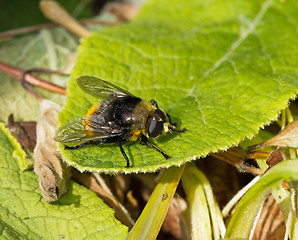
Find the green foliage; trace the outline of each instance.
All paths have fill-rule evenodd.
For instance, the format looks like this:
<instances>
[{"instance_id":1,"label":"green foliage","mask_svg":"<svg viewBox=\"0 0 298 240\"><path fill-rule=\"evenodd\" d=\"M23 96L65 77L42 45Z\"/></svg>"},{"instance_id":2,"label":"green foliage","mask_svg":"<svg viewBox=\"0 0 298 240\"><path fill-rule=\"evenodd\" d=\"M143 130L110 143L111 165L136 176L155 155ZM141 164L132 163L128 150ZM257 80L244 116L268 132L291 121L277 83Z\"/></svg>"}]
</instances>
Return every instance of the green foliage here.
<instances>
[{"instance_id":1,"label":"green foliage","mask_svg":"<svg viewBox=\"0 0 298 240\"><path fill-rule=\"evenodd\" d=\"M38 177L31 171L20 172L17 161L12 157L15 147L14 141L11 136L6 135L8 130L1 125L0 134L0 214L0 238L11 239L59 239L60 236L64 236L64 239L124 239L127 233L127 228L119 223L114 216L114 211L108 207L91 191L73 182L70 182L68 193L58 201L52 204L43 201L42 196L38 187Z\"/></svg>"},{"instance_id":2,"label":"green foliage","mask_svg":"<svg viewBox=\"0 0 298 240\"><path fill-rule=\"evenodd\" d=\"M76 83L77 78L84 75L91 75L111 82L146 100L155 99L161 108L167 111L178 124L178 128L187 128L189 132L163 136L154 142L171 156L172 160L166 160L156 151L136 143L127 143L124 147L132 163L132 169L124 169L125 162L117 146L113 144L91 146L75 151L64 151L60 144L60 150L67 161L81 170L89 170L109 173L154 171L160 168L178 165L216 151L227 148L255 135L261 127L276 119L280 110L286 107L289 99L295 97L298 91L297 74L297 10L298 5L292 1L264 0L226 1L222 0L208 1L151 0L142 10L138 17L130 23L104 29L83 40L78 52L78 59L69 84L67 103L60 115L61 125L76 117L84 116L89 108L99 100L88 96L79 89ZM111 210L93 193L71 181L68 194L53 204L43 202L38 186L38 178L31 172L20 172L17 161L13 157L14 145L4 131L0 129L0 236L9 239L55 239L64 236L65 239L85 238L92 239L122 239L127 235L127 229L116 221ZM47 67L53 69L63 69L66 54L75 49L78 43L76 38L60 28L14 39L1 44L0 53L1 60L26 69L33 67ZM253 207L257 207L266 194L279 187L278 182L283 179L296 179L297 173L295 162L291 161L271 169L255 187L244 197L228 227L227 236L236 237L247 236L254 216ZM6 122L7 116L12 112L16 115L16 119L31 120L37 119L39 105L21 87L19 83L1 74L0 103L0 120ZM168 182L160 182L156 192L148 206L154 209L156 219L164 216L164 211L159 214L154 205L160 204L163 210L167 209L168 203L161 202L167 199L163 191L167 186ZM150 211L145 211L140 218L141 224L134 229L155 225ZM202 176L195 184L203 184L204 189L197 185L203 195L203 191L210 208L210 188L208 196ZM62 104L63 99L49 94L45 96ZM63 85L57 77L50 77L54 82ZM206 221L210 220L206 214L200 217ZM189 188L188 195L191 199L193 189ZM172 168L166 174L170 180ZM198 212L192 212L192 216L199 216ZM171 180L177 182L180 177ZM289 206L289 201L283 201ZM193 211L197 209L193 204Z\"/></svg>"},{"instance_id":3,"label":"green foliage","mask_svg":"<svg viewBox=\"0 0 298 240\"><path fill-rule=\"evenodd\" d=\"M286 192L281 185L282 181L287 181L289 182L294 180L297 181L298 179L298 170L297 159L295 160L287 160L280 163L268 170L264 176L249 190L241 200L238 205L229 223L226 234L226 238L249 238L251 229L252 229L255 218L262 205L261 205L267 196L271 193L277 190L284 192ZM297 230L293 229L298 226L297 221L294 216L295 221L293 221L293 227L292 229L288 229L290 234L294 234L290 232L295 232L296 236L290 239L297 239ZM289 201L287 201L287 208L291 208L291 205ZM285 215L286 220L288 216ZM281 200L280 196L279 199L277 201ZM287 193L289 199L289 193Z\"/></svg>"},{"instance_id":4,"label":"green foliage","mask_svg":"<svg viewBox=\"0 0 298 240\"><path fill-rule=\"evenodd\" d=\"M36 67L41 67L56 70L60 70L64 69L67 55L76 49L78 43L76 38L63 29L56 29L54 30L44 30L40 32L13 39L2 44L0 48L0 57L1 61L26 70ZM22 120L33 121L38 119L39 111L39 106L35 98L25 91L20 83L4 74L0 72L0 82L1 86L0 91L0 121L6 122L9 115L13 112L16 121ZM62 104L64 97L45 91L43 91L38 88L36 89L45 97L60 104ZM55 75L50 76L46 75L42 75L42 78L54 83L64 86L67 78Z\"/></svg>"},{"instance_id":5,"label":"green foliage","mask_svg":"<svg viewBox=\"0 0 298 240\"><path fill-rule=\"evenodd\" d=\"M193 238L196 237L200 239L212 239L211 220L209 213L208 205L205 194L202 182L199 180L202 180L198 178L198 174L204 175L194 166L188 168L183 175L182 182L183 182L183 186L187 195L187 198L189 205L190 220L192 227L191 237Z\"/></svg>"},{"instance_id":6,"label":"green foliage","mask_svg":"<svg viewBox=\"0 0 298 240\"><path fill-rule=\"evenodd\" d=\"M127 236L127 240L132 240L137 239L141 240L156 239L163 222L166 215L172 199L175 193L185 166L185 165L179 168L175 167L168 169L165 171L150 197L150 198L137 221Z\"/></svg>"},{"instance_id":7,"label":"green foliage","mask_svg":"<svg viewBox=\"0 0 298 240\"><path fill-rule=\"evenodd\" d=\"M190 224L191 226L190 231L191 239L218 239L223 236L225 231L225 227L219 207L216 202L213 194L211 185L206 177L194 164L188 164L182 176L183 187L187 196L188 205L189 205L188 211L190 218Z\"/></svg>"},{"instance_id":8,"label":"green foliage","mask_svg":"<svg viewBox=\"0 0 298 240\"><path fill-rule=\"evenodd\" d=\"M33 25L41 24L50 22L42 13L39 8L39 4L40 0L22 1L14 0L8 1L4 0L0 0L0 31L9 30L26 26ZM86 8L87 1L73 0L58 0L58 2L62 4L70 13L76 17L90 17L90 10Z\"/></svg>"},{"instance_id":9,"label":"green foliage","mask_svg":"<svg viewBox=\"0 0 298 240\"><path fill-rule=\"evenodd\" d=\"M11 134L9 130L10 129L6 129L3 123L0 123L0 127L9 139L11 143L14 147L13 155L11 156L15 157L16 160L18 160L20 170L22 171L30 169L32 169L33 165L33 162L31 158L26 154L21 145Z\"/></svg>"},{"instance_id":10,"label":"green foliage","mask_svg":"<svg viewBox=\"0 0 298 240\"><path fill-rule=\"evenodd\" d=\"M132 168L124 169L125 162L116 144L109 144L97 146L90 146L72 151L64 150L61 144L59 148L65 160L82 171L86 170L111 173L122 172L139 172L154 171L162 167L177 166L201 156L236 145L245 138L250 138L258 132L259 128L276 119L280 110L286 107L289 99L294 98L298 91L297 72L297 55L296 51L297 41L297 4L290 1L283 2L270 0L262 1L190 1L186 3L181 1L162 1L152 0L143 9L137 18L131 23L111 28L107 28L84 39L78 50L78 58L69 83L67 103L59 117L62 125L77 117L84 116L90 107L99 100L87 95L80 90L76 83L78 77L86 75L98 77L113 83L148 101L154 99L159 103L159 107L167 111L178 124L178 128L187 128L189 132L163 136L154 142L169 155L174 158L166 161L158 152L136 143L127 143L124 147L131 161Z\"/></svg>"}]
</instances>

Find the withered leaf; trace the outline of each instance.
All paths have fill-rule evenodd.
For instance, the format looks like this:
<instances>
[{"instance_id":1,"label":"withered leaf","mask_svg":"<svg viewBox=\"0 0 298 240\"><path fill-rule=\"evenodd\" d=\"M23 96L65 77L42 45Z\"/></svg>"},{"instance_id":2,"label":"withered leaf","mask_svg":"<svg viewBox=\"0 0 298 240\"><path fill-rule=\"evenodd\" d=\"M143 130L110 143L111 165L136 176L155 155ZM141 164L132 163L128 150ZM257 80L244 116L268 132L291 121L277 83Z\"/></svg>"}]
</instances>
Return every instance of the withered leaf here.
<instances>
[{"instance_id":1,"label":"withered leaf","mask_svg":"<svg viewBox=\"0 0 298 240\"><path fill-rule=\"evenodd\" d=\"M36 122L32 121L20 122L15 122L14 119L13 114L10 114L8 118L8 126L12 135L16 138L19 143L31 152L33 152L36 144Z\"/></svg>"},{"instance_id":2,"label":"withered leaf","mask_svg":"<svg viewBox=\"0 0 298 240\"><path fill-rule=\"evenodd\" d=\"M295 120L287 125L279 134L272 138L262 143L250 147L250 150L254 149L268 146L272 146L287 147L298 148L298 120Z\"/></svg>"},{"instance_id":3,"label":"withered leaf","mask_svg":"<svg viewBox=\"0 0 298 240\"><path fill-rule=\"evenodd\" d=\"M282 161L286 159L286 156L282 148L277 148L276 150L272 152L266 161L267 165L270 167L271 167Z\"/></svg>"},{"instance_id":4,"label":"withered leaf","mask_svg":"<svg viewBox=\"0 0 298 240\"><path fill-rule=\"evenodd\" d=\"M259 169L252 166L247 165L245 161L247 159L247 155L245 155L245 153L241 148L233 147L225 151L220 151L216 153L210 153L210 157L211 156L214 158L218 159L236 167L239 171L244 172L248 172L253 174L256 175L262 174L264 172Z\"/></svg>"},{"instance_id":5,"label":"withered leaf","mask_svg":"<svg viewBox=\"0 0 298 240\"><path fill-rule=\"evenodd\" d=\"M102 186L100 184L98 180L99 177L100 178L99 174L95 179L95 176L90 174L91 173L81 173L75 169L72 169L72 179L79 183L80 184L95 192L107 205L114 209L115 213L115 217L121 222L127 226L131 229L133 226L133 221L130 217L128 213L117 199L113 195L109 190Z\"/></svg>"},{"instance_id":6,"label":"withered leaf","mask_svg":"<svg viewBox=\"0 0 298 240\"><path fill-rule=\"evenodd\" d=\"M285 232L285 225L282 213L279 206L276 202L273 196L269 196L268 198L263 205L261 213L255 228L254 233L252 238L253 240L270 239L274 240L283 239Z\"/></svg>"},{"instance_id":7,"label":"withered leaf","mask_svg":"<svg viewBox=\"0 0 298 240\"><path fill-rule=\"evenodd\" d=\"M40 103L40 115L39 120L37 124L37 141L36 146L34 150L35 159L34 168L35 173L39 176L39 185L45 201L51 202L56 201L59 197L67 192L68 181L70 177L70 169L62 160L56 149L58 145L54 139L58 122L57 115L60 110L60 106L48 100L42 100Z\"/></svg>"}]
</instances>

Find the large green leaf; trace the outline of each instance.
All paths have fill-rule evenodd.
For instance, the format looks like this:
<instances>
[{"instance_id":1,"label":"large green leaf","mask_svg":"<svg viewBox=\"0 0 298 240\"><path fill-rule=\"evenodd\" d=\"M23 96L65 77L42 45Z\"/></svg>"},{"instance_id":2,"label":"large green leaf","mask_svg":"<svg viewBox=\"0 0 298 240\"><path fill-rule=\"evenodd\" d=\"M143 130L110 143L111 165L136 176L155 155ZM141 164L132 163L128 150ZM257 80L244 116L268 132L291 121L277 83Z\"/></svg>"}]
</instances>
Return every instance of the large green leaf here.
<instances>
[{"instance_id":1,"label":"large green leaf","mask_svg":"<svg viewBox=\"0 0 298 240\"><path fill-rule=\"evenodd\" d=\"M152 0L143 9L139 15L133 22L116 27L107 28L84 39L78 51L78 58L69 83L67 103L60 115L60 123L64 124L77 117L84 116L89 108L99 100L85 94L76 84L76 78L85 75L98 77L118 85L134 94L147 100L155 99L159 103L159 107L170 113L174 121L178 123L178 128L187 128L189 132L163 136L154 142L169 155L174 158L166 160L158 152L137 143L127 143L124 148L130 158L132 167L128 169L123 168L126 164L116 144L109 144L98 146L90 146L72 151L63 149L62 143L59 147L65 160L79 169L103 172L139 172L154 171L162 167L181 164L214 151L225 149L258 132L259 128L276 119L280 110L286 107L289 99L294 98L298 91L297 68L298 56L297 52L298 38L297 30L298 16L298 5L293 1L280 1L276 0L254 1L193 0L185 2L177 0Z\"/></svg>"},{"instance_id":2,"label":"large green leaf","mask_svg":"<svg viewBox=\"0 0 298 240\"><path fill-rule=\"evenodd\" d=\"M124 239L127 234L127 228L119 223L114 216L114 211L104 204L102 200L98 198L95 193L73 182L70 182L68 193L58 201L52 204L44 201L42 196L38 187L38 177L31 171L20 172L17 161L12 157L15 147L13 137L9 135L9 130L4 128L2 123L0 126L0 222L0 238L11 239L57 239L61 238L66 239Z\"/></svg>"}]
</instances>

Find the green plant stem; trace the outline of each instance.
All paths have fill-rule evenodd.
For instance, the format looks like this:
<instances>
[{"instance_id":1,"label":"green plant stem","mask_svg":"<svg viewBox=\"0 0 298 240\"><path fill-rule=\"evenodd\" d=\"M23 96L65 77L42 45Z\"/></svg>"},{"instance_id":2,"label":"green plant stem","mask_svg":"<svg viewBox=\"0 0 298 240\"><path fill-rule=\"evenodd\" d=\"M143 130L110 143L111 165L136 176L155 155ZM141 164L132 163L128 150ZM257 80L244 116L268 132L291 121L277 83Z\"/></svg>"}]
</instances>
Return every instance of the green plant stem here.
<instances>
[{"instance_id":1,"label":"green plant stem","mask_svg":"<svg viewBox=\"0 0 298 240\"><path fill-rule=\"evenodd\" d=\"M173 167L166 170L154 190L149 200L144 209L133 228L132 228L127 237L127 239L136 239L140 240L143 239L145 240L156 239L165 217L168 210L169 206L177 187L179 182L185 166L184 165L180 167Z\"/></svg>"},{"instance_id":2,"label":"green plant stem","mask_svg":"<svg viewBox=\"0 0 298 240\"><path fill-rule=\"evenodd\" d=\"M202 183L197 176L197 172L191 167L187 167L186 173L182 177L183 186L187 195L187 199L189 204L190 223L190 234L192 239L212 239L212 234L211 225L208 207L207 201Z\"/></svg>"},{"instance_id":3,"label":"green plant stem","mask_svg":"<svg viewBox=\"0 0 298 240\"><path fill-rule=\"evenodd\" d=\"M249 183L244 187L235 195L233 197L226 205L223 209L222 212L223 217L227 217L232 208L236 205L236 204L250 188L261 178L258 176L257 176Z\"/></svg>"},{"instance_id":4,"label":"green plant stem","mask_svg":"<svg viewBox=\"0 0 298 240\"><path fill-rule=\"evenodd\" d=\"M192 239L218 239L225 234L225 228L222 216L218 206L215 200L213 195L211 186L208 180L202 172L193 164L189 164L186 168L182 178L183 185L186 192L188 201L190 206L189 208L191 225L191 233Z\"/></svg>"}]
</instances>

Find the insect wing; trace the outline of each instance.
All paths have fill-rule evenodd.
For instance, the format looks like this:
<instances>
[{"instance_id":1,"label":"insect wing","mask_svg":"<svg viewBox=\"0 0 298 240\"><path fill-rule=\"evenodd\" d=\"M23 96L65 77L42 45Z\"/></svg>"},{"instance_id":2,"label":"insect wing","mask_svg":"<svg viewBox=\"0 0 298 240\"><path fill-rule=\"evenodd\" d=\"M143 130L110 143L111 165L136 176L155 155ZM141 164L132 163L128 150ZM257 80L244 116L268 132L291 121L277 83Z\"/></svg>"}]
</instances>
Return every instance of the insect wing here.
<instances>
[{"instance_id":1,"label":"insect wing","mask_svg":"<svg viewBox=\"0 0 298 240\"><path fill-rule=\"evenodd\" d=\"M80 142L99 139L111 137L115 137L120 136L124 134L123 129L119 128L113 128L104 122L100 115L92 115L81 118L77 118L71 121L59 128L57 134L55 138L56 141L65 143L68 142Z\"/></svg>"},{"instance_id":2,"label":"insect wing","mask_svg":"<svg viewBox=\"0 0 298 240\"><path fill-rule=\"evenodd\" d=\"M65 143L66 142L77 142L86 140L87 137L88 139L88 133L85 129L84 122L85 121L84 118L77 118L73 120L64 125L58 129L55 139L56 141Z\"/></svg>"},{"instance_id":3,"label":"insect wing","mask_svg":"<svg viewBox=\"0 0 298 240\"><path fill-rule=\"evenodd\" d=\"M82 90L92 96L97 97L95 98L105 99L109 97L110 95L114 95L118 97L130 96L134 96L132 94L125 90L101 79L89 76L83 76L77 79L77 83Z\"/></svg>"}]
</instances>

